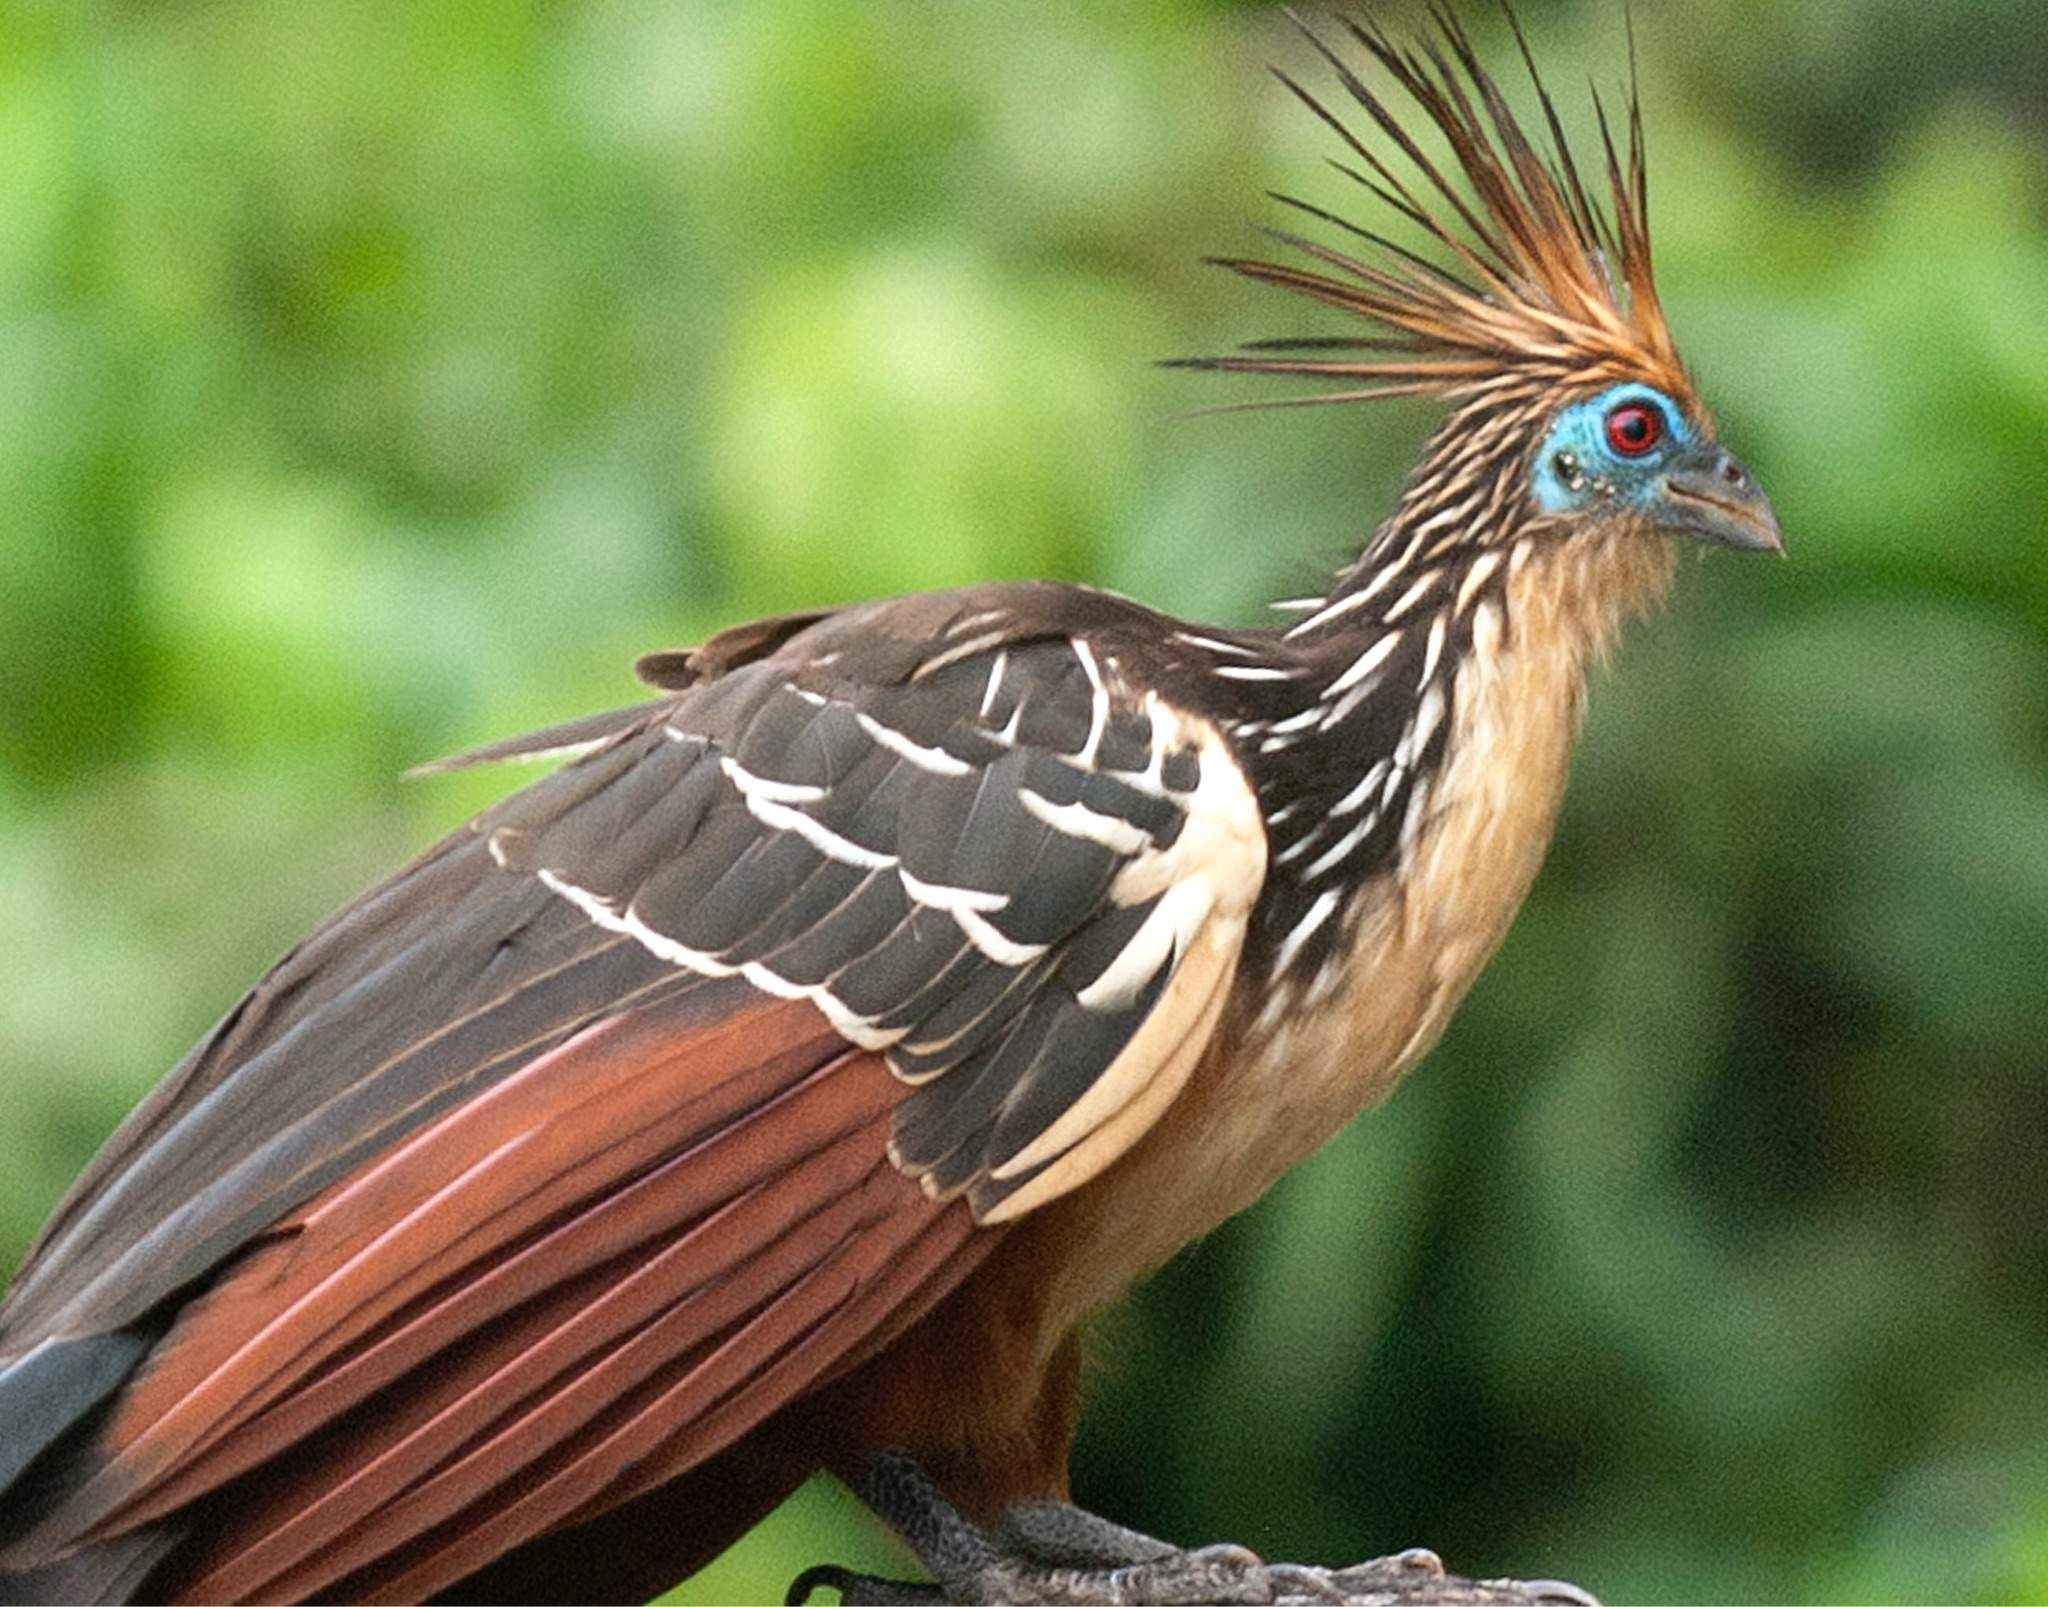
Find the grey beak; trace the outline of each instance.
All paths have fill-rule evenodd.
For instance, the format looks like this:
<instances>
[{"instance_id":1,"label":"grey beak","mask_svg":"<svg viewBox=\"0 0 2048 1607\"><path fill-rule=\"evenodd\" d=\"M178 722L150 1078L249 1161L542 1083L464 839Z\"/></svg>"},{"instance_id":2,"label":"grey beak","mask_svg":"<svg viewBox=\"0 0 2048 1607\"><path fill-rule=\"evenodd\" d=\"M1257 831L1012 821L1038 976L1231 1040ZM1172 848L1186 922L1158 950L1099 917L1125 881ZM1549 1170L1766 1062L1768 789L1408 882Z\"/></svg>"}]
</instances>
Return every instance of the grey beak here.
<instances>
[{"instance_id":1,"label":"grey beak","mask_svg":"<svg viewBox=\"0 0 2048 1607\"><path fill-rule=\"evenodd\" d=\"M1677 468L1666 478L1667 493L1659 522L1666 528L1739 551L1785 553L1784 537L1775 510L1745 466L1731 453L1713 447L1698 460Z\"/></svg>"}]
</instances>

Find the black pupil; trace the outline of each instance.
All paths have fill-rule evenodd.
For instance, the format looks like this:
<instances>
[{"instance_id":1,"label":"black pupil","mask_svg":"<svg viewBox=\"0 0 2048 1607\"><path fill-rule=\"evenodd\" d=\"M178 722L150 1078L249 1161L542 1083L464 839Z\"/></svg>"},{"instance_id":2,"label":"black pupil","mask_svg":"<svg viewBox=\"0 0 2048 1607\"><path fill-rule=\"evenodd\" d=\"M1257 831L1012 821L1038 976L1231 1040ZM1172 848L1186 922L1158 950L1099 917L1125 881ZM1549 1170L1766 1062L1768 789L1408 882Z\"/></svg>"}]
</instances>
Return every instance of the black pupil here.
<instances>
[{"instance_id":1,"label":"black pupil","mask_svg":"<svg viewBox=\"0 0 2048 1607\"><path fill-rule=\"evenodd\" d=\"M1632 445L1640 445L1646 442L1651 432L1651 428L1646 414L1639 410L1628 410L1620 422L1622 435L1625 441Z\"/></svg>"}]
</instances>

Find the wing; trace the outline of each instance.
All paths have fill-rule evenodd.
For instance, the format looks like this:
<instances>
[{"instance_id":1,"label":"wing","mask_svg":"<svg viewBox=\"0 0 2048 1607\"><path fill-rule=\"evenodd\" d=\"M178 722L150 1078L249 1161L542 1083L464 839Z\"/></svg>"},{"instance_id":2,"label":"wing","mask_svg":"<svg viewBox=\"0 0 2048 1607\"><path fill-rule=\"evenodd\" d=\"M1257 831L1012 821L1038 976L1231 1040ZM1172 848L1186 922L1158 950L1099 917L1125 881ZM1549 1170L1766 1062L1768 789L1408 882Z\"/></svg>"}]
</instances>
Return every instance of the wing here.
<instances>
[{"instance_id":1,"label":"wing","mask_svg":"<svg viewBox=\"0 0 2048 1607\"><path fill-rule=\"evenodd\" d=\"M851 1042L881 1053L913 1093L895 1119L894 1159L938 1198L964 1193L982 1223L1005 1222L1097 1174L1141 1134L1182 1083L1220 1008L1265 867L1265 832L1256 802L1216 728L1131 678L1114 645L1135 605L1063 588L1005 587L906 600L843 614L677 706L648 738L673 744L694 780L635 818L632 835L591 839L510 819L493 831L493 853L555 891L592 921L685 968L716 977L738 972L772 995L810 999ZM1048 628L1046 613L1083 614L1092 630Z\"/></svg>"},{"instance_id":2,"label":"wing","mask_svg":"<svg viewBox=\"0 0 2048 1607\"><path fill-rule=\"evenodd\" d=\"M1183 1083L1217 1021L1265 863L1259 812L1214 728L1133 681L1117 655L1046 615L1103 616L1131 606L1052 588L995 588L762 627L741 647L658 663L676 698L568 729L585 756L483 816L295 950L124 1128L53 1220L0 1315L0 1413L20 1418L22 1478L0 1496L0 1568L39 1568L84 1549L170 1535L181 1592L207 1598L431 1594L524 1542L590 1517L689 1468L900 1332L974 1267L1004 1223L1097 1174L1141 1136Z\"/></svg>"}]
</instances>

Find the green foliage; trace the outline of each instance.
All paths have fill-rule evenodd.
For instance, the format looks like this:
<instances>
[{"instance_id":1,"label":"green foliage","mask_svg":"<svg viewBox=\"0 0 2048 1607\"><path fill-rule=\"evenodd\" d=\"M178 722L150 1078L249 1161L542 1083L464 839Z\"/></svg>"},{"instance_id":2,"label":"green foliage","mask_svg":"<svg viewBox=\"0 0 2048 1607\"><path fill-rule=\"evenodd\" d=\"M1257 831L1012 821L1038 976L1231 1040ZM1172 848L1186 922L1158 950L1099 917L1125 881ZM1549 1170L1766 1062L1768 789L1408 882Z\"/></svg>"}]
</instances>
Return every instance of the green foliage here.
<instances>
[{"instance_id":1,"label":"green foliage","mask_svg":"<svg viewBox=\"0 0 2048 1607\"><path fill-rule=\"evenodd\" d=\"M1252 620L1262 599L1308 590L1384 509L1428 415L1403 408L1184 419L1252 388L1152 370L1150 360L1317 322L1195 262L1248 244L1263 185L1351 205L1318 132L1260 68L1315 66L1272 16L1197 0L1044 8L789 0L304 6L0 2L0 602L0 1266L9 1265L96 1142L266 961L327 909L516 778L397 779L421 758L632 696L627 660L755 613L994 575L1086 577L1192 613ZM1599 687L1559 846L1522 922L1433 1061L1408 1087L1106 1322L1077 1489L1130 1523L1335 1561L1426 1542L1467 1572L1564 1572L1617 1599L2037 1599L2048 1594L2048 1017L2048 159L2020 103L2048 74L2030 5L1713 1L1639 16L1665 300L1726 434L1778 500L1794 561L1689 564L1673 616L1638 631ZM890 1562L841 1495L811 1488L683 1599L771 1598L808 1561ZM1559 89L1624 71L1619 7L1530 8Z\"/></svg>"}]
</instances>

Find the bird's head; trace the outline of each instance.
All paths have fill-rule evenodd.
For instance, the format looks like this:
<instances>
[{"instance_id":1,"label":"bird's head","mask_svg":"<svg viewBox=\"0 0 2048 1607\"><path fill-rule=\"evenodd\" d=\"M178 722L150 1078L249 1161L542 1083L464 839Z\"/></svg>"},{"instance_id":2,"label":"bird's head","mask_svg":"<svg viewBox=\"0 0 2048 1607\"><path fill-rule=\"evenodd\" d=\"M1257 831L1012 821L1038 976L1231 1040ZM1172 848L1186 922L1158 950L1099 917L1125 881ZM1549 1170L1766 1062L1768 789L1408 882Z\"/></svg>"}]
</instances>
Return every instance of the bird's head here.
<instances>
[{"instance_id":1,"label":"bird's head","mask_svg":"<svg viewBox=\"0 0 2048 1607\"><path fill-rule=\"evenodd\" d=\"M1366 244L1360 254L1280 230L1267 231L1314 265L1220 258L1221 266L1370 321L1370 334L1252 342L1238 355L1198 360L1196 367L1341 380L1341 389L1259 406L1347 402L1391 395L1437 395L1453 403L1367 558L1429 562L1457 547L1486 548L1538 537L1685 537L1742 551L1784 551L1776 514L1746 466L1721 444L1678 354L1652 276L1643 134L1632 87L1622 148L1596 98L1606 194L1599 199L1582 178L1511 10L1508 14L1550 137L1547 152L1531 139L1455 18L1438 11L1436 33L1409 49L1368 24L1346 20L1343 27L1447 142L1457 167L1441 167L1364 77L1311 31L1307 37L1392 151L1384 155L1286 72L1278 77L1345 144L1349 158L1333 164L1423 233L1426 250L1415 250L1294 197L1279 201Z\"/></svg>"},{"instance_id":2,"label":"bird's head","mask_svg":"<svg viewBox=\"0 0 2048 1607\"><path fill-rule=\"evenodd\" d=\"M1784 551L1775 512L1744 464L1718 442L1709 422L1673 395L1645 382L1625 381L1551 408L1526 464L1526 517L1531 526L1553 521L1566 528L1592 520L1621 518L1639 522L1651 531L1684 535L1741 551Z\"/></svg>"}]
</instances>

